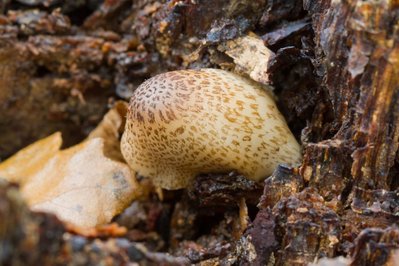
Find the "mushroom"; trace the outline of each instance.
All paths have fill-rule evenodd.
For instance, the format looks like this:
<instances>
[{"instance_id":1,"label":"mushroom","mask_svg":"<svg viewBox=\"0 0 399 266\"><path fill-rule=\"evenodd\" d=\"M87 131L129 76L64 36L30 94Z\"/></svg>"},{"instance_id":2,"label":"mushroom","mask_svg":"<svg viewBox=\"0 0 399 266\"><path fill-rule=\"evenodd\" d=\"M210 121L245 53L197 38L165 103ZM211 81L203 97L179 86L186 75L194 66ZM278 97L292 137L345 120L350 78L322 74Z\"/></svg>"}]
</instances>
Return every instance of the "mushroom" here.
<instances>
[{"instance_id":1,"label":"mushroom","mask_svg":"<svg viewBox=\"0 0 399 266\"><path fill-rule=\"evenodd\" d=\"M187 187L199 173L224 173L234 170L255 181L259 181L272 174L276 166L281 163L292 165L299 163L301 156L300 146L289 129L284 118L277 108L272 95L253 81L226 71L215 69L203 69L199 70L181 70L164 73L147 80L136 89L130 101L125 130L121 142L122 153L130 167L141 175L151 178L155 185L167 189L178 189Z\"/></svg>"}]
</instances>

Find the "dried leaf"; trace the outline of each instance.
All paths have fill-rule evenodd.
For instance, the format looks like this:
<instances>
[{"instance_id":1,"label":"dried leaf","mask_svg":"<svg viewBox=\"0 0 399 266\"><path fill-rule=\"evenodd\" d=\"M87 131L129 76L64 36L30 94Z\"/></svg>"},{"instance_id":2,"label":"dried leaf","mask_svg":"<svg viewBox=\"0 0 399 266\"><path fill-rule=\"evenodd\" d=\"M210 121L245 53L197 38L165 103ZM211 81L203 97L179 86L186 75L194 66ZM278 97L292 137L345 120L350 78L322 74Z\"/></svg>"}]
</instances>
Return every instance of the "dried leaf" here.
<instances>
[{"instance_id":1,"label":"dried leaf","mask_svg":"<svg viewBox=\"0 0 399 266\"><path fill-rule=\"evenodd\" d=\"M84 142L65 150L59 150L62 142L60 133L56 133L27 147L0 165L0 176L8 180L20 183L23 196L33 210L50 212L56 214L60 219L81 227L92 227L109 223L114 216L122 211L132 200L140 195L137 182L128 166L124 163L116 161L104 155L104 151L117 154L118 149L114 146L119 143L117 133L122 123L124 114L119 113L120 119L116 117L116 107L108 113L98 129Z\"/></svg>"},{"instance_id":2,"label":"dried leaf","mask_svg":"<svg viewBox=\"0 0 399 266\"><path fill-rule=\"evenodd\" d=\"M347 266L351 264L351 260L347 258L340 256L339 257L331 258L323 258L319 259L317 263L313 263L308 266Z\"/></svg>"},{"instance_id":3,"label":"dried leaf","mask_svg":"<svg viewBox=\"0 0 399 266\"><path fill-rule=\"evenodd\" d=\"M90 238L96 238L117 237L121 237L125 236L127 232L127 228L122 226L120 226L116 223L112 223L110 224L102 225L90 228L84 228L70 224L66 224L66 226L69 232Z\"/></svg>"},{"instance_id":4,"label":"dried leaf","mask_svg":"<svg viewBox=\"0 0 399 266\"><path fill-rule=\"evenodd\" d=\"M123 157L120 150L120 143L119 139L124 127L125 123L128 104L123 101L117 101L111 110L109 110L97 127L90 133L87 139L90 139L98 137L103 138L105 143L104 148L104 154L108 157L118 161L124 161Z\"/></svg>"},{"instance_id":5,"label":"dried leaf","mask_svg":"<svg viewBox=\"0 0 399 266\"><path fill-rule=\"evenodd\" d=\"M4 178L12 182L16 182L23 186L29 179L29 176L31 176L40 170L44 164L58 152L62 144L61 134L58 132L50 136L36 142L26 147L7 160L0 164L0 177Z\"/></svg>"},{"instance_id":6,"label":"dried leaf","mask_svg":"<svg viewBox=\"0 0 399 266\"><path fill-rule=\"evenodd\" d=\"M249 36L244 36L228 41L221 45L219 45L218 50L222 51L232 58L236 66L236 71L246 73L254 80L264 84L270 84L268 75L267 73L269 58L275 54L265 46L263 40L257 37Z\"/></svg>"}]
</instances>

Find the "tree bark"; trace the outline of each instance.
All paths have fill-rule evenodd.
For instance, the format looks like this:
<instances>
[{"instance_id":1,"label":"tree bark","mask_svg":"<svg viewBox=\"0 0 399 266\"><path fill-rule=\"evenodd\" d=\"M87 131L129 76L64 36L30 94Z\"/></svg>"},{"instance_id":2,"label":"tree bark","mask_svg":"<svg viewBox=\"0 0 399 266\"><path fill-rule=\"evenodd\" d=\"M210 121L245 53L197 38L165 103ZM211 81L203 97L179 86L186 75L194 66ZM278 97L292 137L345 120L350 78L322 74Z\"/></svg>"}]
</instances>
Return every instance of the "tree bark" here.
<instances>
[{"instance_id":1,"label":"tree bark","mask_svg":"<svg viewBox=\"0 0 399 266\"><path fill-rule=\"evenodd\" d=\"M350 265L390 265L399 255L399 231L396 226L399 221L399 154L399 1L393 0L302 0L240 0L100 1L13 0L0 2L0 158L3 159L34 140L59 129L64 132L68 145L79 141L101 118L108 104L118 97L128 99L134 89L144 80L156 74L174 69L209 67L222 68L232 71L236 68L233 58L224 52L229 41L249 35L260 39L274 54L267 63L267 77L275 89L279 107L296 137L302 142L303 158L302 165L294 169L281 166L262 184L256 184L239 175L200 175L190 192L168 192L164 203L151 198L134 209L149 220L138 222L140 230L132 226L129 240L145 242L149 247L162 247L162 251L171 251L175 257L140 249L137 245L118 245L102 249L119 253L118 262L140 261L145 264L153 262L179 265L191 263L219 263L245 265L306 265L324 257L347 256ZM76 238L64 239L60 236L66 229L51 217L31 213L25 208L23 217L0 207L0 216L15 221L17 230L0 219L0 228L6 228L0 236L0 263L19 262L41 264L42 243L35 241L38 254L24 258L26 234L18 234L32 224L41 231L57 228L55 236L43 240L54 244L54 255L72 246ZM246 198L253 220L243 235L238 239L236 200ZM12 206L20 206L20 199L11 198L7 191L15 191L16 187L0 183L0 202ZM61 261L74 263L73 254L85 257L84 251L71 248ZM21 249L20 253L1 255L1 245ZM41 232L32 232L36 240L46 237ZM58 256L46 256L47 263L57 261ZM85 239L85 244L94 253L95 247ZM150 239L149 234L156 231L157 240ZM106 261L105 255L94 262ZM38 220L51 221L47 225ZM126 219L126 212L119 221Z\"/></svg>"}]
</instances>

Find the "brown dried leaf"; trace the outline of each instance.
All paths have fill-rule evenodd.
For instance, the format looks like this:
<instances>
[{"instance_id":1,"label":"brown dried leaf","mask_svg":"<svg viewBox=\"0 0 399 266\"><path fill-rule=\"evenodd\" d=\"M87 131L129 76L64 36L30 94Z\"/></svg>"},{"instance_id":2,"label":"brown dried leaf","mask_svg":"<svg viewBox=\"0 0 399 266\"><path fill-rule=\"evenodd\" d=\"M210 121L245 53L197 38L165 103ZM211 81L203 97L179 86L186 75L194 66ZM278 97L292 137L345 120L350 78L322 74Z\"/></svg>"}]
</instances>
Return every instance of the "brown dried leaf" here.
<instances>
[{"instance_id":1,"label":"brown dried leaf","mask_svg":"<svg viewBox=\"0 0 399 266\"><path fill-rule=\"evenodd\" d=\"M258 82L265 84L270 84L269 79L267 72L269 59L275 54L265 46L263 40L257 37L251 36L243 36L226 42L222 45L219 45L218 50L222 51L232 58L236 66L236 71L245 73L249 75L252 79Z\"/></svg>"},{"instance_id":2,"label":"brown dried leaf","mask_svg":"<svg viewBox=\"0 0 399 266\"><path fill-rule=\"evenodd\" d=\"M0 165L0 176L8 180L20 183L23 196L33 210L50 212L56 214L60 219L81 227L91 227L108 223L115 215L119 213L135 198L141 194L133 174L125 163L116 161L105 155L105 151L112 151L116 154L115 146L118 141L118 137L111 133L116 133L123 120L117 119L114 108L106 115L104 120L101 124L102 129L97 129L86 141L65 150L59 150L62 142L60 133L56 133L27 147Z\"/></svg>"},{"instance_id":3,"label":"brown dried leaf","mask_svg":"<svg viewBox=\"0 0 399 266\"><path fill-rule=\"evenodd\" d=\"M340 256L339 257L331 258L322 258L315 263L308 264L310 265L308 266L349 266L351 262L351 260L347 258Z\"/></svg>"},{"instance_id":4,"label":"brown dried leaf","mask_svg":"<svg viewBox=\"0 0 399 266\"><path fill-rule=\"evenodd\" d=\"M72 224L67 223L66 226L68 231L74 234L77 234L85 237L92 238L96 238L117 237L121 237L125 236L127 232L127 228L122 226L120 226L116 223L107 224L89 228L76 226Z\"/></svg>"},{"instance_id":5,"label":"brown dried leaf","mask_svg":"<svg viewBox=\"0 0 399 266\"><path fill-rule=\"evenodd\" d=\"M121 101L117 101L111 110L109 110L97 127L90 133L87 139L100 138L104 139L105 144L104 147L104 153L106 156L115 160L124 162L124 160L120 150L120 143L119 138L123 130L125 123L127 110L128 106L127 102Z\"/></svg>"},{"instance_id":6,"label":"brown dried leaf","mask_svg":"<svg viewBox=\"0 0 399 266\"><path fill-rule=\"evenodd\" d=\"M27 182L29 181L29 177L38 172L47 161L60 151L59 150L62 144L62 139L61 134L57 132L26 147L7 160L0 164L0 177L4 178L12 182L16 182L23 186Z\"/></svg>"}]
</instances>

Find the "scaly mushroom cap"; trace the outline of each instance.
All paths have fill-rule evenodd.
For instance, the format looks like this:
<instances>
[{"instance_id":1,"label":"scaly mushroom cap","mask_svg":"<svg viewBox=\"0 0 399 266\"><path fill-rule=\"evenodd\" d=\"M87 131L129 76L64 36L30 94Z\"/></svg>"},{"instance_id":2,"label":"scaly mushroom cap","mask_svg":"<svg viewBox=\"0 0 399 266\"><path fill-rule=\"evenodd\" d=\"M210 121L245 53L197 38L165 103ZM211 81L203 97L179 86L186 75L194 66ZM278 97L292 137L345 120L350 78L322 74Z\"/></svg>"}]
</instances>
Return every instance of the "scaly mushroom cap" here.
<instances>
[{"instance_id":1,"label":"scaly mushroom cap","mask_svg":"<svg viewBox=\"0 0 399 266\"><path fill-rule=\"evenodd\" d=\"M278 164L283 163L291 165L299 162L301 156L300 147L290 131L283 117L278 110L271 96L254 82L232 73L215 69L203 69L201 70L185 70L169 72L158 75L146 81L137 88L132 97L130 102L125 131L122 138L121 147L123 155L130 167L144 176L150 177L156 185L166 189L177 189L187 187L192 179L200 173L219 173L235 170L253 180L258 181L270 175Z\"/></svg>"}]
</instances>

